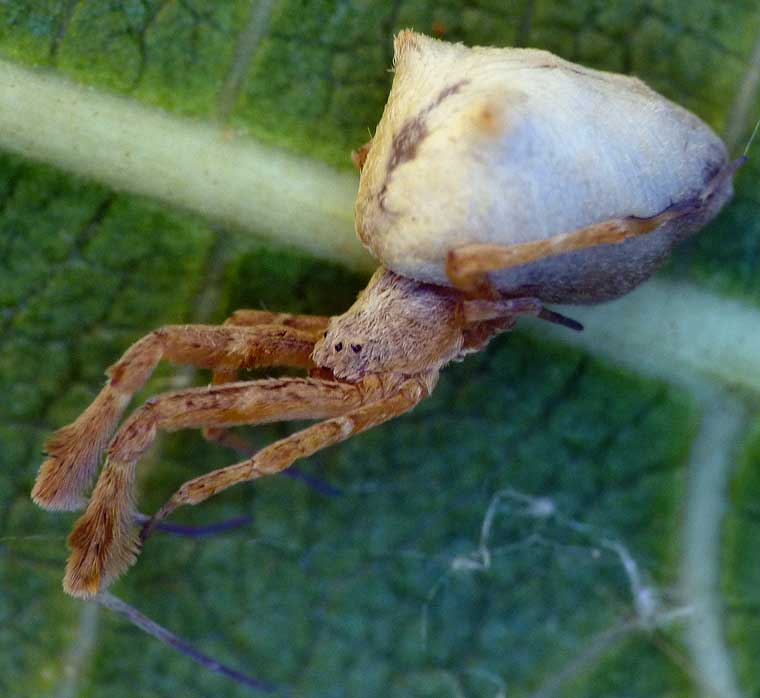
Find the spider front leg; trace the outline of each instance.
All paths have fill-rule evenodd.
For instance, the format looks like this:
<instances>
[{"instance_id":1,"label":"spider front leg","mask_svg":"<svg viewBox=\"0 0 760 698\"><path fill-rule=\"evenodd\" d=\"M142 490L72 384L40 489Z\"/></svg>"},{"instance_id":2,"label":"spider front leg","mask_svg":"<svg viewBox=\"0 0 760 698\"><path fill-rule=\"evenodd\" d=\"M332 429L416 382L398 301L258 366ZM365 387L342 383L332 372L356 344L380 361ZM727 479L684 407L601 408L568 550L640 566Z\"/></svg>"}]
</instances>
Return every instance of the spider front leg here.
<instances>
[{"instance_id":1,"label":"spider front leg","mask_svg":"<svg viewBox=\"0 0 760 698\"><path fill-rule=\"evenodd\" d=\"M356 434L378 425L411 409L432 392L438 377L437 372L431 372L423 375L405 380L395 387L389 396L378 396L375 390L375 401L339 416L325 420L282 439L262 449L249 459L240 463L217 470L184 483L159 510L147 526L143 534L146 538L154 526L168 516L180 506L197 504L233 485L280 472L297 460L311 455L317 451L345 440Z\"/></svg>"},{"instance_id":2,"label":"spider front leg","mask_svg":"<svg viewBox=\"0 0 760 698\"><path fill-rule=\"evenodd\" d=\"M290 327L312 333L318 338L325 330L329 321L329 316L294 314L288 313L246 309L238 309L222 324L227 325L238 326L273 325Z\"/></svg>"},{"instance_id":3,"label":"spider front leg","mask_svg":"<svg viewBox=\"0 0 760 698\"><path fill-rule=\"evenodd\" d=\"M120 429L108 450L107 460L85 512L76 523L69 540L71 551L63 588L74 596L91 596L126 569L135 560L139 545L134 524L134 484L136 463L155 439L158 430L174 430L186 428L220 427L298 419L326 419L349 413L367 403L380 401L384 395L394 390L396 382L371 374L356 384L310 378L267 379L184 390L157 396L135 411Z\"/></svg>"},{"instance_id":4,"label":"spider front leg","mask_svg":"<svg viewBox=\"0 0 760 698\"><path fill-rule=\"evenodd\" d=\"M58 510L75 510L85 505L83 494L89 485L101 458L102 453L133 394L143 386L161 359L165 358L174 363L228 371L246 367L280 365L307 367L311 365L310 356L316 340L314 332L281 325L261 325L249 327L194 325L165 326L144 337L129 348L118 362L108 369L109 380L89 407L72 423L53 434L44 445L49 458L41 466L32 494L34 501L44 508Z\"/></svg>"},{"instance_id":5,"label":"spider front leg","mask_svg":"<svg viewBox=\"0 0 760 698\"><path fill-rule=\"evenodd\" d=\"M330 318L325 316L295 314L246 309L238 309L226 320L223 325L242 326L248 326L273 325L289 327L312 334L315 342L320 338L326 329ZM225 428L206 427L202 430L202 434L207 440L218 443L241 454L250 452L250 444L244 439ZM214 369L212 376L212 384L217 385L236 381L238 377L238 369Z\"/></svg>"}]
</instances>

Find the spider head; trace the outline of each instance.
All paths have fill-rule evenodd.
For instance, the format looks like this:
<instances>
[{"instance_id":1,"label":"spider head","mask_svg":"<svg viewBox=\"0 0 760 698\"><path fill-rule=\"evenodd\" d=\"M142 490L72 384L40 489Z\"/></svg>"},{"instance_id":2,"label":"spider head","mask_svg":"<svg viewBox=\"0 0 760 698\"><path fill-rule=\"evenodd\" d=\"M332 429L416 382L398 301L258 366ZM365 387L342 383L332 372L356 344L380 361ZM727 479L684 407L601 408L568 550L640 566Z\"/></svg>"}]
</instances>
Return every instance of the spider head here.
<instances>
[{"instance_id":1,"label":"spider head","mask_svg":"<svg viewBox=\"0 0 760 698\"><path fill-rule=\"evenodd\" d=\"M342 315L331 318L324 336L316 344L311 357L318 366L329 368L338 379L354 382L371 373L393 373L413 374L439 367L456 356L461 348L462 336L457 319L458 302L452 292L404 278L382 268L373 277L368 286L349 310Z\"/></svg>"},{"instance_id":2,"label":"spider head","mask_svg":"<svg viewBox=\"0 0 760 698\"><path fill-rule=\"evenodd\" d=\"M357 333L357 328L352 327L352 323L345 322L345 315L332 319L324 336L316 345L312 356L317 365L331 369L334 375L339 379L351 381L358 380L366 374L377 370L377 366L373 366L371 344L362 333Z\"/></svg>"}]
</instances>

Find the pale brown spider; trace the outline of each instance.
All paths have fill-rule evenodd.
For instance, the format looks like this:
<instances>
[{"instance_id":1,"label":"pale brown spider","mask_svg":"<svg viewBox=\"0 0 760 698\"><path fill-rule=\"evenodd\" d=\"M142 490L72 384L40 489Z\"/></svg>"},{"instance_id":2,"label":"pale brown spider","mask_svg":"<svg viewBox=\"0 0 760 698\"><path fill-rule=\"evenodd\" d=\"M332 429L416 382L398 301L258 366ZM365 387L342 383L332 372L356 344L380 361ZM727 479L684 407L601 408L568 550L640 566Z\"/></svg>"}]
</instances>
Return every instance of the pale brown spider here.
<instances>
[{"instance_id":1,"label":"pale brown spider","mask_svg":"<svg viewBox=\"0 0 760 698\"><path fill-rule=\"evenodd\" d=\"M58 431L45 443L49 457L42 465L32 495L36 503L50 510L77 510L107 447L106 463L83 515L77 522L68 542L72 550L64 581L64 590L77 597L91 597L134 563L140 546L134 501L135 465L162 429L202 428L207 438L230 443L226 427L299 419L325 420L267 446L246 460L185 482L156 513L142 535L180 506L198 503L235 484L282 471L297 460L408 411L433 391L443 365L484 347L492 337L513 327L519 315L532 315L579 330L577 323L543 307L540 288L531 296L508 298L489 285L485 272L521 264L553 254L622 240L651 231L674 217L692 213L704 203L698 199L648 219L628 218L607 221L554 239L551 251L543 241L507 247L473 245L451 251L446 266L454 288L417 282L380 267L348 312L334 318L238 310L222 326L182 325L161 327L135 343L107 373L109 380L93 402L76 421ZM142 387L162 357L174 363L213 369L212 385L161 394L148 400L112 435L133 394ZM265 366L305 367L309 376L237 382L237 370Z\"/></svg>"},{"instance_id":2,"label":"pale brown spider","mask_svg":"<svg viewBox=\"0 0 760 698\"><path fill-rule=\"evenodd\" d=\"M348 312L333 318L239 310L223 326L183 325L162 327L136 342L109 371L106 386L77 420L55 433L45 445L49 458L43 463L32 494L37 504L49 509L74 510L85 504L84 495L106 450L106 463L87 506L68 540L72 550L64 581L65 591L79 597L93 596L135 561L141 542L135 522L134 488L136 464L162 429L202 428L206 437L235 446L227 427L297 419L324 420L267 446L244 461L189 480L176 491L143 529L143 536L181 505L198 503L232 485L282 471L296 461L410 410L434 390L442 366L483 348L495 334L511 329L520 315L532 315L580 330L575 322L544 308L543 302L594 303L625 294L652 274L676 243L705 225L731 196L731 177L744 158L729 165L724 147L705 125L632 79L589 71L542 52L463 48L402 31L396 40L396 73L388 107L374 137L354 158L362 173L356 211L357 233L383 263ZM162 359L213 370L213 385L157 395L135 411L113 436L125 408ZM534 227L526 243L514 238L523 230L510 216L536 201L515 200L503 207L497 192L486 207L484 196L498 168L507 171L506 186L522 181L548 187L570 210L554 206L551 220L538 208L526 222ZM587 104L588 116L577 121L580 137L569 145L561 123L545 134L539 127L570 112L557 109L531 116L525 99L515 102L515 91L482 88L473 61L485 61L482 81L524 79L520 90L534 89L536 100L567 98L575 111ZM657 133L625 131L625 138L640 137L645 162L661 177L655 184L631 165L635 147L610 138L619 137L617 111L595 109L600 96L632 118L649 119ZM306 368L308 376L237 382L237 370L266 366ZM575 166L577 180L557 181L537 155ZM625 215L600 221L598 196L626 212L660 212L646 216ZM431 72L435 80L410 81L435 60L443 61L449 72ZM541 149L548 132L554 147L568 147L563 161ZM506 116L512 108L532 129L518 130ZM452 179L462 189L436 193L431 188ZM455 165L440 162L458 148L463 153ZM532 147L512 147L515 132ZM468 67L461 79L449 73L459 64ZM481 225L463 230L453 217ZM560 189L578 186L575 199ZM473 244L451 243L462 236Z\"/></svg>"}]
</instances>

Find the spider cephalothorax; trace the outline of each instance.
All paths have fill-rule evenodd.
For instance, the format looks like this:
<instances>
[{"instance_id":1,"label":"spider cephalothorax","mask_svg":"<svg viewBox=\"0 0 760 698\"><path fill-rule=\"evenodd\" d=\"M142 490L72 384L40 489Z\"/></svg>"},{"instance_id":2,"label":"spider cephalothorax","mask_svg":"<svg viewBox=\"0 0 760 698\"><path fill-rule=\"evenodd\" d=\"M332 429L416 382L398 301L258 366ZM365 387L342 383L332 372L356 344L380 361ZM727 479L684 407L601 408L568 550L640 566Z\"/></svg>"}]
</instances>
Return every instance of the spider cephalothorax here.
<instances>
[{"instance_id":1,"label":"spider cephalothorax","mask_svg":"<svg viewBox=\"0 0 760 698\"><path fill-rule=\"evenodd\" d=\"M420 283L381 269L373 277L354 305L344 314L330 319L324 338L317 343L312 357L316 365L331 369L338 379L355 381L370 373L419 373L421 365L435 370L458 355L462 349L464 322L462 315L461 295L452 289Z\"/></svg>"},{"instance_id":2,"label":"spider cephalothorax","mask_svg":"<svg viewBox=\"0 0 760 698\"><path fill-rule=\"evenodd\" d=\"M625 293L652 273L676 242L702 227L731 196L731 178L741 160L730 165L723 144L704 123L631 78L581 68L541 51L481 49L448 44L406 31L397 36L394 83L386 110L373 139L354 158L362 173L356 210L359 236L383 263L349 311L335 318L239 310L223 326L185 325L161 327L134 344L108 372L109 380L91 405L72 423L52 436L32 495L37 503L49 509L78 509L105 453L105 464L86 508L69 540L72 551L63 586L74 596L92 596L133 562L140 546L134 501L135 466L159 431L201 427L208 438L236 446L228 427L284 420L322 420L268 446L243 461L184 483L142 531L143 539L153 525L181 505L197 503L234 484L279 472L301 458L410 410L433 390L442 366L484 346L495 335L512 327L519 315L534 315L578 329L578 324L542 307L544 302L598 302ZM213 385L157 395L139 408L115 431L132 395L141 388L161 359L213 370ZM238 382L239 369L274 365L304 368L306 376Z\"/></svg>"}]
</instances>

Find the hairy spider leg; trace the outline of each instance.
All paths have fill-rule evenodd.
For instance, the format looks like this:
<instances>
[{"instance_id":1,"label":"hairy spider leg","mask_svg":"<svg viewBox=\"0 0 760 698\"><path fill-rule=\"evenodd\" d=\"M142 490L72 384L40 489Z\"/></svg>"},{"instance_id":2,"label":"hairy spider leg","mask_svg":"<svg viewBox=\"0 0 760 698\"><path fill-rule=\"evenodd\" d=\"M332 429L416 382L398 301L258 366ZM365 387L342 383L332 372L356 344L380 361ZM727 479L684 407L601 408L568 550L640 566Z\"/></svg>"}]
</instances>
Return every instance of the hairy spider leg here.
<instances>
[{"instance_id":1,"label":"hairy spider leg","mask_svg":"<svg viewBox=\"0 0 760 698\"><path fill-rule=\"evenodd\" d=\"M674 204L652 217L643 218L632 216L610 219L567 233L556 235L546 239L509 245L475 243L462 246L449 251L446 262L447 275L454 286L470 296L497 299L497 294L487 278L487 273L502 270L536 261L550 256L605 244L620 243L627 239L651 232L667 221L691 214L702 208L722 185L744 162L744 158L739 158L721 169L706 185L699 195Z\"/></svg>"},{"instance_id":2,"label":"hairy spider leg","mask_svg":"<svg viewBox=\"0 0 760 698\"><path fill-rule=\"evenodd\" d=\"M438 372L430 372L401 380L388 395L379 396L375 390L373 401L343 414L318 423L277 441L262 449L245 461L200 476L184 483L160 509L153 518L145 532L167 517L180 506L197 504L233 485L280 472L297 460L311 455L317 451L345 440L356 434L371 428L409 411L432 392L438 377Z\"/></svg>"},{"instance_id":3,"label":"hairy spider leg","mask_svg":"<svg viewBox=\"0 0 760 698\"><path fill-rule=\"evenodd\" d=\"M247 326L274 325L285 326L313 334L313 342L317 341L326 329L329 321L328 316L294 314L247 309L239 309L222 323L226 326ZM202 430L203 437L210 441L218 443L235 451L240 454L247 454L251 452L252 448L248 441L226 428L216 427L207 427ZM214 369L212 376L212 384L217 385L236 381L238 377L238 368L226 369Z\"/></svg>"},{"instance_id":4,"label":"hairy spider leg","mask_svg":"<svg viewBox=\"0 0 760 698\"><path fill-rule=\"evenodd\" d=\"M183 390L156 396L135 411L121 427L109 447L106 462L85 512L76 523L69 539L71 550L64 581L64 589L73 596L89 597L135 562L140 543L135 529L134 484L136 463L155 438L158 430L253 424L296 419L325 419L347 414L370 402L381 402L386 395L397 392L398 379L374 374L354 384L313 378L266 379Z\"/></svg>"},{"instance_id":5,"label":"hairy spider leg","mask_svg":"<svg viewBox=\"0 0 760 698\"><path fill-rule=\"evenodd\" d=\"M75 510L83 507L86 502L83 495L90 484L101 459L102 454L133 394L142 388L160 360L164 358L175 364L188 364L204 368L230 370L246 367L278 365L308 367L315 340L313 332L281 325L262 325L248 327L196 325L175 325L161 328L145 336L130 347L118 362L106 370L109 379L93 402L75 421L55 432L46 442L45 449L48 457L40 468L31 496L40 507L53 510Z\"/></svg>"},{"instance_id":6,"label":"hairy spider leg","mask_svg":"<svg viewBox=\"0 0 760 698\"><path fill-rule=\"evenodd\" d=\"M330 318L326 316L296 314L249 309L238 309L230 317L225 320L224 325L249 326L264 324L275 325L283 325L297 329L314 333L314 342L320 338L326 329ZM228 428L220 427L207 427L201 430L203 437L209 441L219 444L234 451L240 457L248 457L255 451L254 447L248 440ZM295 467L285 472L290 477L304 481L307 485L323 493L332 495L338 492L338 490L315 476L308 475ZM238 380L238 371L234 369L219 369L212 372L212 384L217 385Z\"/></svg>"},{"instance_id":7,"label":"hairy spider leg","mask_svg":"<svg viewBox=\"0 0 760 698\"><path fill-rule=\"evenodd\" d=\"M260 310L238 309L223 323L224 325L241 326L270 325L286 326L320 335L324 332L330 319L328 316L296 314L281 312L273 312Z\"/></svg>"}]
</instances>

